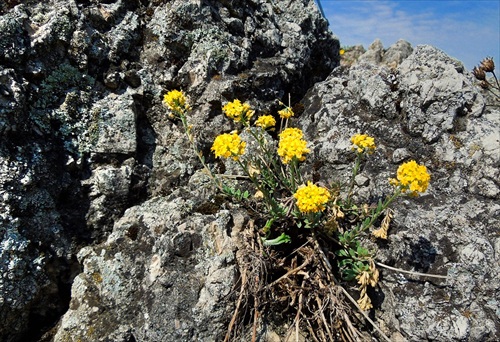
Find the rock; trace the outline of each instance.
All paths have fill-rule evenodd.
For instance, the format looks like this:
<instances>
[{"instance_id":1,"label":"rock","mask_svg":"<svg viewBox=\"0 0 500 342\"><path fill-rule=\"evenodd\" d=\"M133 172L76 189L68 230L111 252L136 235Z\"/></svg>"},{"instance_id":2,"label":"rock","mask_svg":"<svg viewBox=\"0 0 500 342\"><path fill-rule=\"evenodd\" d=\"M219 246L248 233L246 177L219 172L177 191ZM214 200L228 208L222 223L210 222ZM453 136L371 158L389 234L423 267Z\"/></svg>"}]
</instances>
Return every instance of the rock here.
<instances>
[{"instance_id":1,"label":"rock","mask_svg":"<svg viewBox=\"0 0 500 342\"><path fill-rule=\"evenodd\" d=\"M25 35L25 24L28 20L28 15L22 6L20 6L0 17L0 31L2 32L2 36L0 39L0 48L2 52L0 56L0 64L13 66L22 64L24 62L29 50L29 43Z\"/></svg>"},{"instance_id":2,"label":"rock","mask_svg":"<svg viewBox=\"0 0 500 342\"><path fill-rule=\"evenodd\" d=\"M93 116L97 122L97 138L94 146L91 151L98 154L113 154L134 155L136 151L136 112L132 96L127 94L120 96L110 94L109 96L96 103L91 110Z\"/></svg>"},{"instance_id":3,"label":"rock","mask_svg":"<svg viewBox=\"0 0 500 342\"><path fill-rule=\"evenodd\" d=\"M392 65L396 66L400 64L409 56L410 56L413 51L413 49L410 43L404 40L398 40L395 44L391 45L384 53L382 59L382 63L388 65Z\"/></svg>"},{"instance_id":4,"label":"rock","mask_svg":"<svg viewBox=\"0 0 500 342\"><path fill-rule=\"evenodd\" d=\"M357 45L355 46L343 49L345 51L344 52L341 56L341 65L346 66L350 66L354 64L359 58L362 55L366 52L366 49L361 45Z\"/></svg>"},{"instance_id":5,"label":"rock","mask_svg":"<svg viewBox=\"0 0 500 342\"><path fill-rule=\"evenodd\" d=\"M458 61L447 56L441 51L430 46L418 46L412 55L402 63L398 71L402 75L399 88L404 91L405 95L400 104L402 111L407 118L407 128L410 134L414 136L420 135L428 142L436 142L444 132L459 132L464 130L462 122L466 121L465 117L482 115L484 105L484 100L475 101L478 96L478 90L471 81L466 78L463 65ZM431 57L432 63L423 62Z\"/></svg>"},{"instance_id":6,"label":"rock","mask_svg":"<svg viewBox=\"0 0 500 342\"><path fill-rule=\"evenodd\" d=\"M26 82L23 78L18 76L13 69L5 69L0 66L0 135L8 136L9 131L17 131L18 125L23 126L16 118L23 117L25 116L23 108L26 99L25 94L26 89L25 88Z\"/></svg>"},{"instance_id":7,"label":"rock","mask_svg":"<svg viewBox=\"0 0 500 342\"><path fill-rule=\"evenodd\" d=\"M375 317L383 321L388 336L395 340L403 335L410 341L419 341L431 338L439 341L462 340L494 341L499 332L494 322L499 320L497 313L485 305L497 299L495 275L500 273L498 259L494 251L494 227L499 227L498 182L499 145L500 129L499 112L496 106L485 106L488 100L474 83L473 77L465 71L462 64L430 46L419 46L393 71L382 65L359 64L347 69L337 69L323 82L317 83L304 98L304 114L295 122L304 130L311 147L311 153L325 163L313 173L325 184L340 179L348 181L353 160L349 138L356 133L366 133L375 138L376 152L368 158L355 182L360 186L355 196L367 202L391 192L387 179L395 175L399 163L412 159L424 164L431 173L431 184L426 194L417 199L403 199L394 205L395 213L387 243L376 243L377 257L382 263L406 270L446 275L448 279L423 278L396 273L382 268L382 279L375 295L381 300L375 304ZM303 170L312 170L314 161L308 159ZM392 75L398 87L387 81L387 75ZM361 176L371 181L367 182L359 181Z\"/></svg>"},{"instance_id":8,"label":"rock","mask_svg":"<svg viewBox=\"0 0 500 342\"><path fill-rule=\"evenodd\" d=\"M384 54L384 51L382 43L379 39L376 39L368 48L368 49L364 54L359 57L358 61L360 62L364 62L374 64L376 65L381 63L382 62L382 58Z\"/></svg>"},{"instance_id":9,"label":"rock","mask_svg":"<svg viewBox=\"0 0 500 342\"><path fill-rule=\"evenodd\" d=\"M345 65L350 66L356 62L377 65L382 64L394 68L403 62L414 51L410 43L404 40L399 40L388 48L387 50L384 50L382 42L377 38L368 48L366 52L362 46L350 48L344 58Z\"/></svg>"},{"instance_id":10,"label":"rock","mask_svg":"<svg viewBox=\"0 0 500 342\"><path fill-rule=\"evenodd\" d=\"M324 79L338 64L338 44L313 1L272 1L256 0L249 2L179 0L164 2L50 0L38 3L9 1L0 3L0 46L3 52L0 58L0 194L3 198L0 231L1 287L0 319L7 323L0 328L0 340L38 340L46 332L46 339L80 337L95 340L129 338L164 340L221 339L233 302L227 296L233 288L236 268L230 255L233 247L216 248L223 255L214 255L208 236L217 224L226 225L230 214L217 214L219 207L208 200L213 191L197 173L201 166L184 135L180 122L171 119L161 102L163 93L174 88L187 91L193 107L189 122L198 136L197 147L213 162L208 150L216 133L230 128L220 114L222 103L237 97L259 108L276 107L275 101L289 92L296 103L316 81ZM191 226L173 213L169 226L158 242L158 252L152 252L154 229L130 245L130 238L145 219L133 214L133 227L126 228L127 210L151 201L145 212L163 207L175 210L183 197L195 196L187 187L190 179L198 183L196 206L206 211L195 234ZM70 309L58 327L49 332L69 305L71 283L80 270L77 253L85 270L75 279ZM111 245L123 255L101 254L110 233L121 237ZM137 301L137 311L144 314L132 317L129 310L129 301ZM136 321L138 332L132 332L129 318ZM134 293L136 286L155 289ZM233 242L219 237L224 246L232 246ZM137 257L144 263L141 267L132 261ZM165 196L170 204L162 204ZM168 301L177 305L165 306Z\"/></svg>"},{"instance_id":11,"label":"rock","mask_svg":"<svg viewBox=\"0 0 500 342\"><path fill-rule=\"evenodd\" d=\"M290 123L303 129L311 150L302 170L325 184L348 181L354 159L349 138L356 133L367 133L376 138L377 150L364 162L356 180L355 199L370 203L393 190L386 180L394 176L399 164L412 158L426 165L433 177L427 193L417 199L405 198L396 203L387 244L372 242L380 261L401 269L449 275L446 280L403 275L382 269L373 314L393 340L496 340L499 319L496 276L499 272L497 228L499 224L499 113L460 62L429 46L418 46L412 51L408 42L400 41L385 51L378 40L356 66L338 68L339 45L313 1L257 0L245 1L72 1L55 0L14 5L12 0L0 4L0 46L4 52L0 58L0 320L0 339L8 341L42 340L65 341L222 341L236 304L237 257L243 253L243 234L251 219L247 212L227 204L215 191L183 131L182 122L169 117L161 96L171 88L185 91L193 108L186 119L197 139L192 143L216 172L232 172L231 165L217 161L209 151L215 135L234 129L222 115L221 106L234 98L249 102L258 113L276 113L276 99L286 102L289 93L298 114ZM266 334L275 339L280 327Z\"/></svg>"},{"instance_id":12,"label":"rock","mask_svg":"<svg viewBox=\"0 0 500 342\"><path fill-rule=\"evenodd\" d=\"M116 224L108 240L97 248L90 247L80 250L79 257L84 266L84 272L75 279L72 291L72 298L69 311L64 315L53 341L88 339L96 341L112 340L159 340L192 341L220 340L224 336L227 321L233 304L225 298L231 294L236 274L234 262L233 244L225 231L231 217L229 212L214 215L192 214L193 202L189 200L179 200L179 193L186 189L180 189L167 198L154 198L136 207L129 208Z\"/></svg>"}]
</instances>

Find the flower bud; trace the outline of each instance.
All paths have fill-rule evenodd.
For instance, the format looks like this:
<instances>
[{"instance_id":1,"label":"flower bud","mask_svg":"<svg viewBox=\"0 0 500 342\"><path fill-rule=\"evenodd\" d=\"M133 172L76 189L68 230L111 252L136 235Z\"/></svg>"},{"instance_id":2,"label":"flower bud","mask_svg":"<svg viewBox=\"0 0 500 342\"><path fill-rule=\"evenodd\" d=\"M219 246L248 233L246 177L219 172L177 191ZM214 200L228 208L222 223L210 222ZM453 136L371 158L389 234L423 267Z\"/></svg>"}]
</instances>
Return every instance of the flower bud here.
<instances>
[{"instance_id":1,"label":"flower bud","mask_svg":"<svg viewBox=\"0 0 500 342\"><path fill-rule=\"evenodd\" d=\"M482 80L480 83L480 87L484 89L488 89L490 84L485 80Z\"/></svg>"},{"instance_id":2,"label":"flower bud","mask_svg":"<svg viewBox=\"0 0 500 342\"><path fill-rule=\"evenodd\" d=\"M486 79L486 75L484 70L480 67L474 67L473 69L473 73L476 79L483 81Z\"/></svg>"},{"instance_id":3,"label":"flower bud","mask_svg":"<svg viewBox=\"0 0 500 342\"><path fill-rule=\"evenodd\" d=\"M493 58L489 57L486 57L488 58L483 59L480 64L480 68L486 72L493 72L495 68L494 61L493 63Z\"/></svg>"}]
</instances>

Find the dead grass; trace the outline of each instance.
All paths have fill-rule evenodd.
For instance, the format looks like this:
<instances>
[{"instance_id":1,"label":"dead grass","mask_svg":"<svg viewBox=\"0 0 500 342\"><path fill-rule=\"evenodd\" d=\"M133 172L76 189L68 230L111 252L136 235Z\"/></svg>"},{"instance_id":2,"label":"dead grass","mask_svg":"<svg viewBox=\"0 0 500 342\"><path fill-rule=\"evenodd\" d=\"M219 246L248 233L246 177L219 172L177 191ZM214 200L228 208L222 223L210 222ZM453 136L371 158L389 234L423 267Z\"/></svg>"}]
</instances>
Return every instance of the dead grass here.
<instances>
[{"instance_id":1,"label":"dead grass","mask_svg":"<svg viewBox=\"0 0 500 342\"><path fill-rule=\"evenodd\" d=\"M278 325L287 326L288 330L281 336L288 336L286 341L302 341L305 335L307 341L327 342L336 341L371 341L371 328L367 323L368 316L357 307L357 303L338 282L331 264L333 260L333 253L327 249L328 245L311 230L307 236L294 239L295 245L288 244L281 248L269 248L262 245L260 237L251 220L248 226L240 235L238 243L240 247L236 255L240 271L240 278L237 285L239 292L233 315L228 327L224 341L265 341L262 337L262 331L266 329L266 322L272 322ZM380 332L379 336L386 340L390 340Z\"/></svg>"}]
</instances>

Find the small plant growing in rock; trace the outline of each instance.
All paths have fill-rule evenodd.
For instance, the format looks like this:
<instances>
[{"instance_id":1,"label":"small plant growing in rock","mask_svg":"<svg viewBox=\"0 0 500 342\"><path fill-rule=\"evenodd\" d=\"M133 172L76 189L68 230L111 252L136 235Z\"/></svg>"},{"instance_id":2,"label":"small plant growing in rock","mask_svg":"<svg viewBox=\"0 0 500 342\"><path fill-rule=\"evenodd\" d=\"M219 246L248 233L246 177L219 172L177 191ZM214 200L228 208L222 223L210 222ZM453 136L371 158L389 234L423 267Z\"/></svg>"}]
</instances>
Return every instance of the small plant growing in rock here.
<instances>
[{"instance_id":1,"label":"small plant growing in rock","mask_svg":"<svg viewBox=\"0 0 500 342\"><path fill-rule=\"evenodd\" d=\"M492 57L487 57L482 60L479 65L473 68L473 73L475 77L479 82L480 87L488 91L498 100L500 100L500 84L496 75L494 71L495 69L495 65ZM488 72L492 74L494 80L488 80L487 76Z\"/></svg>"},{"instance_id":2,"label":"small plant growing in rock","mask_svg":"<svg viewBox=\"0 0 500 342\"><path fill-rule=\"evenodd\" d=\"M183 93L175 89L164 96L164 100L173 117L181 120L185 133L202 164L216 187L225 194L246 205L249 210L257 214L256 224L261 228L252 233L260 249L249 251L247 257L268 264L264 269L274 270L277 275L270 275L258 267L251 273L248 269L255 266L250 264L243 271L245 279L272 279L268 282L249 290L245 281L241 290L253 298L254 310L258 310L260 298L284 297L297 304L295 323L297 330L301 321L309 325L309 330L315 340L333 340L331 328L338 319L349 320L333 292L324 291L330 284L340 286L339 278L343 282L357 281L359 293L357 302L343 289L344 294L362 311L372 309L372 303L367 290L377 285L379 278L375 253L364 246L363 242L371 235L379 239L386 239L393 212L389 207L401 195L417 196L427 190L430 180L426 167L412 160L399 166L395 178L388 180L394 189L389 196L372 207L354 201L354 181L364 160L374 153L376 146L374 138L366 134L356 134L351 139L355 160L347 192L305 179L300 169L310 150L301 129L289 126L289 121L294 115L292 108L280 102L283 108L276 113L280 120L276 142L268 132L276 129L277 123L273 115L263 115L254 119L255 113L251 106L236 99L224 105L222 109L226 116L235 122L235 130L215 136L211 149L216 158L226 159L227 163L239 168L247 181L240 184L245 190L234 188L228 185L223 175L216 175L205 162L203 155L196 147L195 140L187 120L187 113L190 108ZM351 324L347 324L347 335L357 337ZM314 326L309 322L313 317L322 317ZM318 338L314 329L321 329L323 337ZM329 318L324 317L324 310L330 311ZM233 317L238 316L239 303ZM230 337L233 325L227 330ZM262 249L272 246L277 249Z\"/></svg>"}]
</instances>

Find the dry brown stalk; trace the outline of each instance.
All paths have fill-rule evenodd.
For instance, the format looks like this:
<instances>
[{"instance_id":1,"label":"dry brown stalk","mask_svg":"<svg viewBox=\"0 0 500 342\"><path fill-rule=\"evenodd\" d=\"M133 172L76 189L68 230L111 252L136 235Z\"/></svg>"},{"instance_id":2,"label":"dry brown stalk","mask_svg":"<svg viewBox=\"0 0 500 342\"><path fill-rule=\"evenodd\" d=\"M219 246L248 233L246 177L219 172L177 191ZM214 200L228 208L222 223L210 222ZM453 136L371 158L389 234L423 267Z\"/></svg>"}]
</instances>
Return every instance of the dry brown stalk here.
<instances>
[{"instance_id":1,"label":"dry brown stalk","mask_svg":"<svg viewBox=\"0 0 500 342\"><path fill-rule=\"evenodd\" d=\"M242 301L243 296L245 292L244 290L246 285L247 278L246 277L247 269L246 266L242 273L241 280L242 283L240 292L238 300L236 304L235 310L233 314L232 318L228 327L228 330L225 337L224 342L228 342L230 338L233 327L238 315L238 311Z\"/></svg>"},{"instance_id":2,"label":"dry brown stalk","mask_svg":"<svg viewBox=\"0 0 500 342\"><path fill-rule=\"evenodd\" d=\"M299 271L305 267L310 262L312 257L310 257L304 261L304 263L297 267L289 271L284 275L279 278L266 286L266 290L267 289L271 288L282 280Z\"/></svg>"},{"instance_id":3,"label":"dry brown stalk","mask_svg":"<svg viewBox=\"0 0 500 342\"><path fill-rule=\"evenodd\" d=\"M316 295L316 301L318 305L318 309L320 313L321 318L326 330L328 335L330 339L330 341L333 341L333 336L330 330L329 325L324 314L324 309L323 304L320 298Z\"/></svg>"}]
</instances>

